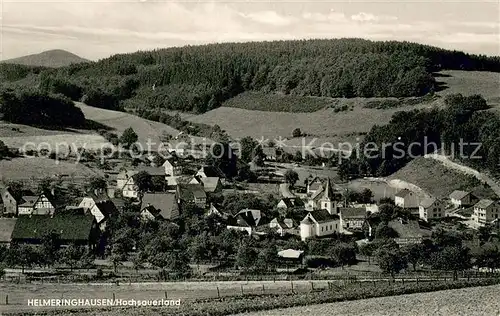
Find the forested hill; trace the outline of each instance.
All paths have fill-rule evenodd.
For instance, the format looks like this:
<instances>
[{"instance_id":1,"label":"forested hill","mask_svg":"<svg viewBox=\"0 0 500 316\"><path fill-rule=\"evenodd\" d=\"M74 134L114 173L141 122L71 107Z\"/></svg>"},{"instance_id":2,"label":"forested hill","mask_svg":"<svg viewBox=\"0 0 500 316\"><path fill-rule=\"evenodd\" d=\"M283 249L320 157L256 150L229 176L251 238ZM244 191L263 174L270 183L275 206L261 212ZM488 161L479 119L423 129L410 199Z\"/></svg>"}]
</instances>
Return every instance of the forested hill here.
<instances>
[{"instance_id":1,"label":"forested hill","mask_svg":"<svg viewBox=\"0 0 500 316\"><path fill-rule=\"evenodd\" d=\"M226 100L244 91L258 91L306 96L341 97L402 97L423 95L436 90L433 72L445 69L500 71L500 58L472 55L406 42L375 42L358 39L279 41L273 42L215 44L200 46L192 46L116 55L98 62L73 65L57 69L44 70L40 72L40 87L50 92L61 93L73 99L81 99L89 105L108 108L169 109L201 113L219 106Z\"/></svg>"}]
</instances>

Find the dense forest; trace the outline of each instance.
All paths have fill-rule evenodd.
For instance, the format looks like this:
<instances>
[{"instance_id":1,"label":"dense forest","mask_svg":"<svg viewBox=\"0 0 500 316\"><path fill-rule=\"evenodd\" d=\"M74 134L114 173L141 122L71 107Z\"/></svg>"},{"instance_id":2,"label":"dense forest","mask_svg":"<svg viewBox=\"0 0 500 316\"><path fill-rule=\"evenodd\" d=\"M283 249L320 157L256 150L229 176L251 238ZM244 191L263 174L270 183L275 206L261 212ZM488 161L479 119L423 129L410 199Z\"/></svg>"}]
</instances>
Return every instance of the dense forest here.
<instances>
[{"instance_id":1,"label":"dense forest","mask_svg":"<svg viewBox=\"0 0 500 316\"><path fill-rule=\"evenodd\" d=\"M81 127L85 125L85 117L81 110L75 106L73 102L67 97L60 95L51 95L35 90L22 89L15 91L7 89L0 92L0 119L13 123L23 124L36 126L60 128L63 127Z\"/></svg>"},{"instance_id":2,"label":"dense forest","mask_svg":"<svg viewBox=\"0 0 500 316\"><path fill-rule=\"evenodd\" d=\"M372 176L387 176L399 170L414 158L438 151L460 160L468 165L482 170L486 169L498 176L500 160L500 117L489 111L485 99L477 95L465 97L460 94L446 96L445 101L445 107L396 113L388 124L384 126L374 126L366 136L357 152L340 165L340 173L343 178L356 177L367 175Z\"/></svg>"},{"instance_id":3,"label":"dense forest","mask_svg":"<svg viewBox=\"0 0 500 316\"><path fill-rule=\"evenodd\" d=\"M92 106L116 109L132 108L165 109L201 113L220 106L223 102L245 91L254 91L302 96L345 97L404 97L425 95L436 90L436 84L432 73L444 69L500 71L500 58L471 55L408 42L375 42L359 39L338 39L332 40L277 41L273 42L215 44L200 46L191 46L117 55L95 62L78 64L56 69L31 69L37 73L39 87L44 91L63 94L74 100L82 100ZM0 76L5 80L18 79L29 75L25 68L19 68L19 74L6 66L0 66Z\"/></svg>"}]
</instances>

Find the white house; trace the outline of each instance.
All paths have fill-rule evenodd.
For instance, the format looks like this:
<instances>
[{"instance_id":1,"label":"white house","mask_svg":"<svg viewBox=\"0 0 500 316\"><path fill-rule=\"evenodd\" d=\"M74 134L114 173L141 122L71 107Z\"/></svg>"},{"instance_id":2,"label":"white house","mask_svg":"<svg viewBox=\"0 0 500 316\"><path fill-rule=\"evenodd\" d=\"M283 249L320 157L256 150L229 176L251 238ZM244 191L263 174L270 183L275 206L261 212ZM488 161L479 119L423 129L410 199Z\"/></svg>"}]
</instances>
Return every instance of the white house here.
<instances>
[{"instance_id":1,"label":"white house","mask_svg":"<svg viewBox=\"0 0 500 316\"><path fill-rule=\"evenodd\" d=\"M83 198L78 207L83 209L87 212L91 213L94 217L102 232L105 230L107 220L112 216L118 214L118 210L112 201L108 197L103 194L89 194L89 196Z\"/></svg>"},{"instance_id":2,"label":"white house","mask_svg":"<svg viewBox=\"0 0 500 316\"><path fill-rule=\"evenodd\" d=\"M500 204L498 201L494 201L489 199L483 199L474 205L473 220L477 223L482 225L487 224L499 219L500 213Z\"/></svg>"},{"instance_id":3,"label":"white house","mask_svg":"<svg viewBox=\"0 0 500 316\"><path fill-rule=\"evenodd\" d=\"M340 232L341 227L340 223L340 219L338 215L334 214L330 214L327 210L323 209L319 210L316 210L308 213L300 223L300 232L301 240L304 241L309 237L318 236L325 236Z\"/></svg>"},{"instance_id":4,"label":"white house","mask_svg":"<svg viewBox=\"0 0 500 316\"><path fill-rule=\"evenodd\" d=\"M430 219L436 219L440 218L445 217L445 207L444 203L440 200L433 198L428 198L421 201L419 207L419 217L427 221Z\"/></svg>"},{"instance_id":5,"label":"white house","mask_svg":"<svg viewBox=\"0 0 500 316\"><path fill-rule=\"evenodd\" d=\"M53 214L55 210L55 206L53 202L49 198L49 194L41 194L37 196L23 196L19 202L18 207L18 215L42 215Z\"/></svg>"},{"instance_id":6,"label":"white house","mask_svg":"<svg viewBox=\"0 0 500 316\"><path fill-rule=\"evenodd\" d=\"M362 230L363 224L367 216L366 208L341 208L339 213L340 217L340 221L342 229L347 230Z\"/></svg>"},{"instance_id":7,"label":"white house","mask_svg":"<svg viewBox=\"0 0 500 316\"><path fill-rule=\"evenodd\" d=\"M419 199L416 193L407 189L404 189L395 194L395 205L404 208L418 208L419 204Z\"/></svg>"},{"instance_id":8,"label":"white house","mask_svg":"<svg viewBox=\"0 0 500 316\"><path fill-rule=\"evenodd\" d=\"M163 165L165 172L165 178L167 186L173 186L177 185L178 181L178 179L182 174L182 165L180 159L176 157L173 157L166 160Z\"/></svg>"},{"instance_id":9,"label":"white house","mask_svg":"<svg viewBox=\"0 0 500 316\"><path fill-rule=\"evenodd\" d=\"M289 218L279 219L281 218L275 218L269 222L269 227L276 230L276 231L279 235L283 237L287 232L292 230L297 226L293 219Z\"/></svg>"}]
</instances>

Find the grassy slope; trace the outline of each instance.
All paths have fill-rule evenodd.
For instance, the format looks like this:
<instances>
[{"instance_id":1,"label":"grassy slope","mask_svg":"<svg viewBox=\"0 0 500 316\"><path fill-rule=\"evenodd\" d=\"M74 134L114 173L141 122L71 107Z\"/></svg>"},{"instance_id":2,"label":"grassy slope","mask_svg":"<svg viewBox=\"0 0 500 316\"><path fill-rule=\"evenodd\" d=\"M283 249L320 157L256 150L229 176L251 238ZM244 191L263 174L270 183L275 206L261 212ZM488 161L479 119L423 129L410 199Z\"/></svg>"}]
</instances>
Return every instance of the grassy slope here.
<instances>
[{"instance_id":1,"label":"grassy slope","mask_svg":"<svg viewBox=\"0 0 500 316\"><path fill-rule=\"evenodd\" d=\"M391 179L399 179L416 185L432 195L436 197L445 197L455 190L472 190L480 197L490 197L494 192L488 187L486 188L482 185L477 183L474 177L465 175L452 169L445 167L442 163L432 159L418 158L409 163L409 164L389 177Z\"/></svg>"},{"instance_id":2,"label":"grassy slope","mask_svg":"<svg viewBox=\"0 0 500 316\"><path fill-rule=\"evenodd\" d=\"M101 172L97 170L92 170L82 164L78 164L71 162L60 161L56 164L55 160L44 158L35 157L31 158L18 158L10 160L0 160L0 181L30 180L32 178L42 178L57 175L66 175L70 177L79 178L97 175L103 176Z\"/></svg>"},{"instance_id":3,"label":"grassy slope","mask_svg":"<svg viewBox=\"0 0 500 316\"><path fill-rule=\"evenodd\" d=\"M322 108L316 112L306 113L273 112L250 110L257 108L266 108L265 102L275 102L279 96L256 98L256 94L244 94L227 102L226 106L213 110L201 115L193 116L188 119L194 122L201 122L209 124L217 124L227 131L231 136L236 137L252 136L258 138L263 137L290 137L292 130L298 126L304 132L328 141L354 141L359 134L368 132L374 124L384 124L388 122L393 114L398 111L434 106L443 103L440 99L418 105L379 110L364 108L365 104L373 99L364 99L360 98L348 99L331 99L332 103L315 103L310 109L317 107ZM500 91L498 87L500 83L500 74L488 72L442 71L442 75L451 77L437 77L438 82L442 82L447 88L437 94L444 95L452 93L475 94L482 94L493 106L500 105ZM331 108L326 108L329 104L337 102L337 107L346 105L353 110L336 112ZM296 97L297 101L284 100L295 109L305 97ZM300 145L292 140L286 145ZM321 100L329 100L324 98L313 98ZM285 104L280 108L286 108Z\"/></svg>"}]
</instances>

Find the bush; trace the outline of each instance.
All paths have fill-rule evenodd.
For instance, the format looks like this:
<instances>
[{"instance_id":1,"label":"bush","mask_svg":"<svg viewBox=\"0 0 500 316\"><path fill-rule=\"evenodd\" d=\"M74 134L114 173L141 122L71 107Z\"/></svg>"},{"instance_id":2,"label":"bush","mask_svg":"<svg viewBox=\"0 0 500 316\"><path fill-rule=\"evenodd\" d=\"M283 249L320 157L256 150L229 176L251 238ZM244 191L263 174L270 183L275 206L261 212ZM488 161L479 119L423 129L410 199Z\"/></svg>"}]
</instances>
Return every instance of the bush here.
<instances>
[{"instance_id":1,"label":"bush","mask_svg":"<svg viewBox=\"0 0 500 316\"><path fill-rule=\"evenodd\" d=\"M331 258L320 256L306 256L304 259L304 264L309 268L330 267L334 267L337 265L335 261Z\"/></svg>"},{"instance_id":2,"label":"bush","mask_svg":"<svg viewBox=\"0 0 500 316\"><path fill-rule=\"evenodd\" d=\"M102 268L97 268L96 273L96 278L98 279L102 279L104 275Z\"/></svg>"}]
</instances>

